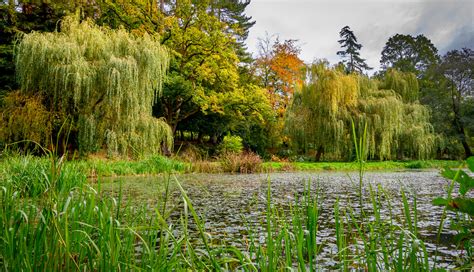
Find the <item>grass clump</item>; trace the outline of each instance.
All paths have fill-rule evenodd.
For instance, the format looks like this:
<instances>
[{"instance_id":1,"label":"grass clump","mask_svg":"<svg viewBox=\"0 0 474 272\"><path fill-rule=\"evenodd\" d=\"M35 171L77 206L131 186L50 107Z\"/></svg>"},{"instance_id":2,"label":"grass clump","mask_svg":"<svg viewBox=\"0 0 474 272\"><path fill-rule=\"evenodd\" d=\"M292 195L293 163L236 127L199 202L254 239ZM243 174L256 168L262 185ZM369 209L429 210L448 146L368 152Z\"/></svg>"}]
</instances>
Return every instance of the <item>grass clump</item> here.
<instances>
[{"instance_id":1,"label":"grass clump","mask_svg":"<svg viewBox=\"0 0 474 272\"><path fill-rule=\"evenodd\" d=\"M0 171L0 185L7 187L11 186L21 197L36 197L48 191L54 190L60 192L67 192L75 186L80 186L86 182L86 175L80 172L78 166L74 164L69 164L64 162L64 158L44 157L40 158L29 155L24 156L12 156L0 161L2 167Z\"/></svg>"},{"instance_id":2,"label":"grass clump","mask_svg":"<svg viewBox=\"0 0 474 272\"><path fill-rule=\"evenodd\" d=\"M256 154L251 152L245 152L240 154L231 152L222 155L219 159L220 163L222 167L223 171L233 173L242 173L244 174L262 172L262 161L260 157Z\"/></svg>"},{"instance_id":3,"label":"grass clump","mask_svg":"<svg viewBox=\"0 0 474 272\"><path fill-rule=\"evenodd\" d=\"M117 160L93 159L69 162L70 164L77 165L78 168L89 177L96 177L136 175L150 175L168 172L182 172L186 171L188 167L186 163L182 162L166 157L159 155L152 155L139 160Z\"/></svg>"},{"instance_id":4,"label":"grass clump","mask_svg":"<svg viewBox=\"0 0 474 272\"><path fill-rule=\"evenodd\" d=\"M227 267L227 271L238 266L234 263L244 262L245 256L241 254L236 256L226 248L199 250L190 242L188 225L190 215L201 231L203 242L207 238L203 232L203 224L192 207L191 203L183 191L185 206L177 226L168 222L170 212L166 204L169 194L167 189L162 204L156 207L136 207L125 201L121 189L116 197L103 195L99 181L97 189L86 185L73 188L66 194L43 194L41 198L26 202L11 183L4 184L0 191L0 230L1 234L0 245L1 254L0 262L6 270L51 271L147 271L220 270ZM178 228L182 231L175 232Z\"/></svg>"}]
</instances>

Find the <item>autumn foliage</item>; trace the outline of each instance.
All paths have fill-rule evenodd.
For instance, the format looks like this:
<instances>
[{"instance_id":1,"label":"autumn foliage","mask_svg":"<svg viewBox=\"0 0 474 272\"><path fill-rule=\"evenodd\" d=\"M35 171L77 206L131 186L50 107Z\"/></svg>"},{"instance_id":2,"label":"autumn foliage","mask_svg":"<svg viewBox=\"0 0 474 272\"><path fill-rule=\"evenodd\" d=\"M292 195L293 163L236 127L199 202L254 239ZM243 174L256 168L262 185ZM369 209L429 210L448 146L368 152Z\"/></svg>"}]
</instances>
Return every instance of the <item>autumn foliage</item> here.
<instances>
[{"instance_id":1,"label":"autumn foliage","mask_svg":"<svg viewBox=\"0 0 474 272\"><path fill-rule=\"evenodd\" d=\"M263 82L264 87L267 89L272 106L279 116L283 116L296 88L300 87L303 82L303 72L305 65L303 61L299 57L301 50L296 43L296 40L286 40L282 43L277 39L271 46L271 51L269 47L270 46L263 44L271 42L269 40L261 41L260 48L268 48L265 50L261 50L260 56L256 61L257 70L264 77Z\"/></svg>"}]
</instances>

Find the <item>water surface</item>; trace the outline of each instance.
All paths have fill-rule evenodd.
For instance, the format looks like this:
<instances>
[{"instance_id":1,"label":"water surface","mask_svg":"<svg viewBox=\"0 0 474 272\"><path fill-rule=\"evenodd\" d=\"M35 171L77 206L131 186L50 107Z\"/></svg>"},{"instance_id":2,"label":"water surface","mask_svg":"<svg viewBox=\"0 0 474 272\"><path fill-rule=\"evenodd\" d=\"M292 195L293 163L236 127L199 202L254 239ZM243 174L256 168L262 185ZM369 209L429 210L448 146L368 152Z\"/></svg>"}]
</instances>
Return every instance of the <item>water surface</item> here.
<instances>
[{"instance_id":1,"label":"water surface","mask_svg":"<svg viewBox=\"0 0 474 272\"><path fill-rule=\"evenodd\" d=\"M196 209L205 221L206 230L210 235L214 244L224 243L228 245L233 245L245 250L249 239L248 227L252 229L260 243L265 243L265 217L268 180L271 180L272 203L285 211L298 198L302 196L309 181L312 193L319 190L320 194L321 214L319 221L320 225L316 240L323 245L318 261L323 267L334 267L336 251L333 211L336 198L340 200L340 208L348 205L356 211L360 209L359 205L358 188L359 178L358 173L322 172L313 173L305 172L297 173L280 173L243 175L221 174L189 174L177 176ZM452 245L453 231L449 229L450 220L454 220L454 214L450 213L439 243L436 242L436 232L444 209L431 205L431 200L438 196L445 196L448 181L440 176L439 171L403 171L401 172L370 172L365 174L363 181L364 195L368 195L369 185L376 189L379 185L384 189L392 207L392 213L395 218L401 218L403 213L401 193L403 187L411 203L415 194L417 199L418 225L420 237L425 241L428 252L433 255L438 245L439 256L436 261L439 267L454 268L456 259L463 253ZM165 176L131 177L105 180L101 188L112 194L116 194L121 180L124 195L138 205L160 206L164 192ZM172 201L168 205L173 209L171 218L177 221L183 210L183 204L176 186L171 186ZM382 220L389 218L388 205L383 205ZM369 200L364 208L370 210Z\"/></svg>"}]
</instances>

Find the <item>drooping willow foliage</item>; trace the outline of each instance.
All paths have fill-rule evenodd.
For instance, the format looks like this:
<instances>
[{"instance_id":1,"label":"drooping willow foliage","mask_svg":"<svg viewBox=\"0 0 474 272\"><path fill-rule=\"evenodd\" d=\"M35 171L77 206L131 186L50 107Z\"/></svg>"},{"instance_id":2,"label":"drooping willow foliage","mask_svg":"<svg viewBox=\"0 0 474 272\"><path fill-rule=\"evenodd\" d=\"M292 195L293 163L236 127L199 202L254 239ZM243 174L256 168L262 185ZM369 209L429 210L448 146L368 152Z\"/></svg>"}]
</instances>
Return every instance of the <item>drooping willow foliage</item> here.
<instances>
[{"instance_id":1,"label":"drooping willow foliage","mask_svg":"<svg viewBox=\"0 0 474 272\"><path fill-rule=\"evenodd\" d=\"M292 141L292 145L300 152L310 153L315 151L317 158L323 154L325 159L350 159L353 149L353 143L351 123L355 123L358 133L362 134L363 128L367 123L367 133L368 155L370 159L391 159L403 157L418 158L425 158L431 155L435 140L429 120L429 110L417 102L418 84L415 77L410 74L406 74L395 71L391 72L381 81L373 80L361 75L353 74L348 75L336 69L330 69L320 63L308 67L307 79L302 89L295 94L286 118L286 129Z\"/></svg>"},{"instance_id":2,"label":"drooping willow foliage","mask_svg":"<svg viewBox=\"0 0 474 272\"><path fill-rule=\"evenodd\" d=\"M159 44L158 38L150 35L135 36L124 30L112 30L96 26L90 21L79 23L75 17L66 17L61 24L61 31L52 33L32 33L24 36L18 44L16 51L16 63L18 80L21 86L21 92L26 95L42 95L45 107L52 112L64 112L74 120L79 150L86 153L106 148L109 155L161 152L161 144L172 145L172 137L170 128L163 120L152 117L152 106L161 92L162 81L168 67L169 57L167 50Z\"/></svg>"}]
</instances>

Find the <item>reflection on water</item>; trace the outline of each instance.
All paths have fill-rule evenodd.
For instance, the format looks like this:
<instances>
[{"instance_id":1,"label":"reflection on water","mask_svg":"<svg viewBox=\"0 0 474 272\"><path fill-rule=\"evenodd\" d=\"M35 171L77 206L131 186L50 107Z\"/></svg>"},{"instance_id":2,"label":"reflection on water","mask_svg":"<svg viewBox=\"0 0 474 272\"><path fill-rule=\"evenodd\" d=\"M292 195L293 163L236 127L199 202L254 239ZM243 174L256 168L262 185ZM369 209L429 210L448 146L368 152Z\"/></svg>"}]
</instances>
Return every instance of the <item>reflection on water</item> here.
<instances>
[{"instance_id":1,"label":"reflection on water","mask_svg":"<svg viewBox=\"0 0 474 272\"><path fill-rule=\"evenodd\" d=\"M287 210L290 204L302 195L309 181L311 181L311 191L320 190L321 215L319 221L320 226L316 241L323 245L318 261L323 268L335 265L333 257L337 254L333 212L335 200L339 197L340 207L351 206L355 211L359 210L358 185L358 173L329 173L325 172L305 173L281 173L242 175L218 174L192 174L177 176L187 192L195 207L204 219L206 230L212 237L212 242L216 244L224 243L246 250L249 226L256 235L261 244L265 242L265 216L267 188L267 178L271 180L272 203L283 210ZM375 188L380 184L384 189L391 202L393 218L402 217L403 211L400 192L403 187L409 196L409 201L413 200L412 196L416 194L419 219L418 223L419 233L426 244L427 250L432 257L438 245L439 254L437 258L438 267L452 268L456 259L462 253L453 246L451 241L455 233L449 229L449 222L455 217L450 213L441 237L440 244L436 244L436 235L443 209L432 205L431 201L434 197L445 195L448 182L435 171L410 171L408 172L369 172L364 177L364 193L368 196L368 183ZM124 195L130 197L138 205L144 204L152 206L160 205L164 190L164 177L132 177L121 178ZM171 218L178 219L183 208L177 188L173 187L171 191L174 207ZM104 190L113 194L117 192L119 183L115 180L107 180L102 186ZM382 205L382 220L389 217L388 205ZM370 201L366 201L365 211L371 209ZM190 229L195 231L195 226L191 225Z\"/></svg>"}]
</instances>

